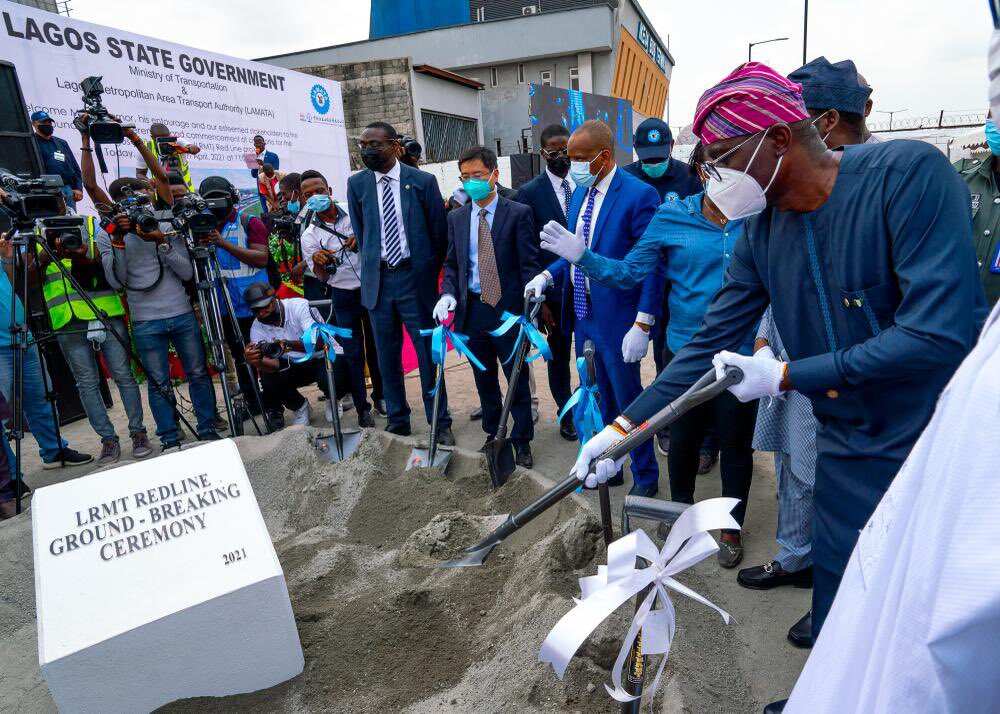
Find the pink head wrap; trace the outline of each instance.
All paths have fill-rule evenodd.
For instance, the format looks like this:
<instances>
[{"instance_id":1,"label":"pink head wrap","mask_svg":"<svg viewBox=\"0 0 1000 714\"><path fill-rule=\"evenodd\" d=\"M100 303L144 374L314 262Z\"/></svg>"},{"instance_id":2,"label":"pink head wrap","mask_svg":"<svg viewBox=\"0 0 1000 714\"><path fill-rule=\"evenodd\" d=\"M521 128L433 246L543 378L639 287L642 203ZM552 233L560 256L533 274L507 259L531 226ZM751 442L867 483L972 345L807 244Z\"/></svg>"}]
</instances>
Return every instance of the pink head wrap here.
<instances>
[{"instance_id":1,"label":"pink head wrap","mask_svg":"<svg viewBox=\"0 0 1000 714\"><path fill-rule=\"evenodd\" d=\"M775 124L783 122L789 123L809 118L801 93L801 85L794 83L762 63L750 62L740 66L715 86L704 92L698 103L692 129L705 146L723 139L753 134Z\"/></svg>"}]
</instances>

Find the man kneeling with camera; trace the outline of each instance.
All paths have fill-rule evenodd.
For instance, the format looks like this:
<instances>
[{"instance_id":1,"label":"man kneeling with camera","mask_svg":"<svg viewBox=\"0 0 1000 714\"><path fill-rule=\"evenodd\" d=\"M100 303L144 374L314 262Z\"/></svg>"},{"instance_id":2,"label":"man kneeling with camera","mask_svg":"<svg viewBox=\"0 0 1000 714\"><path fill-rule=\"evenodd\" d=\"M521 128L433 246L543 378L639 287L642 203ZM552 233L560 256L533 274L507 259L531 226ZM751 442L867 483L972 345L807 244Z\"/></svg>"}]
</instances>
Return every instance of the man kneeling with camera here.
<instances>
[{"instance_id":1,"label":"man kneeling with camera","mask_svg":"<svg viewBox=\"0 0 1000 714\"><path fill-rule=\"evenodd\" d=\"M294 360L304 357L305 347L302 340L303 335L312 325L323 321L318 312L303 298L277 299L274 289L268 283L253 283L243 291L243 298L255 317L250 330L251 341L245 348L245 359L259 372L262 389L262 400L272 429L282 428L284 424L283 410L285 406L294 413L292 425L309 425L311 413L309 402L297 389L316 383L328 398L323 361L325 357L318 348L310 360L301 363ZM343 354L338 344L336 352Z\"/></svg>"}]
</instances>

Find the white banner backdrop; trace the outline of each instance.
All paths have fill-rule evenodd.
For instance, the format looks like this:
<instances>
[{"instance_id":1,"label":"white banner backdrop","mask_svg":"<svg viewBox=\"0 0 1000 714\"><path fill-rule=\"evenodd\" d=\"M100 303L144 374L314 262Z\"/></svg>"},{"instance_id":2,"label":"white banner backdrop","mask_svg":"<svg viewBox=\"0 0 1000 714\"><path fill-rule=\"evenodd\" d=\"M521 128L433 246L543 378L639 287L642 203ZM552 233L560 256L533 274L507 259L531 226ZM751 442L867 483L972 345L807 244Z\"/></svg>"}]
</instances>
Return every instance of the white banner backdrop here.
<instances>
[{"instance_id":1,"label":"white banner backdrop","mask_svg":"<svg viewBox=\"0 0 1000 714\"><path fill-rule=\"evenodd\" d=\"M243 155L253 151L252 137L259 133L266 139L267 149L278 155L281 173L317 169L327 177L337 198L345 199L349 162L340 83L277 67L221 55L74 19L1 0L0 58L15 63L29 111L46 110L56 122L55 134L67 140L79 156L80 135L72 125L74 113L83 107L79 82L90 75L103 76L105 107L148 139L150 123L164 122L172 134L200 146L201 153L188 157L195 188L206 175L224 175L242 191L244 205L254 206L258 192ZM119 175L135 176L135 167L144 165L130 142L103 148L108 165L107 184Z\"/></svg>"}]
</instances>

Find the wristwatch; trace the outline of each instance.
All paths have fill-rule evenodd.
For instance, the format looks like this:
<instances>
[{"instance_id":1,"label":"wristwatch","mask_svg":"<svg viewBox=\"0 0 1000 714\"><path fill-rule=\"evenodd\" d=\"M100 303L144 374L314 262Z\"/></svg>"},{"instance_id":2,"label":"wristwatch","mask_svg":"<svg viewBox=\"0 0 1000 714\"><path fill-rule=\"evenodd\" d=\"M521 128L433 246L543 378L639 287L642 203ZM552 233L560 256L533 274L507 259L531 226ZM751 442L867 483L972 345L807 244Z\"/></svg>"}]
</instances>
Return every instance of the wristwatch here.
<instances>
[{"instance_id":1,"label":"wristwatch","mask_svg":"<svg viewBox=\"0 0 1000 714\"><path fill-rule=\"evenodd\" d=\"M170 253L172 249L172 246L168 239L163 241L157 244L157 250L159 253L164 255Z\"/></svg>"}]
</instances>

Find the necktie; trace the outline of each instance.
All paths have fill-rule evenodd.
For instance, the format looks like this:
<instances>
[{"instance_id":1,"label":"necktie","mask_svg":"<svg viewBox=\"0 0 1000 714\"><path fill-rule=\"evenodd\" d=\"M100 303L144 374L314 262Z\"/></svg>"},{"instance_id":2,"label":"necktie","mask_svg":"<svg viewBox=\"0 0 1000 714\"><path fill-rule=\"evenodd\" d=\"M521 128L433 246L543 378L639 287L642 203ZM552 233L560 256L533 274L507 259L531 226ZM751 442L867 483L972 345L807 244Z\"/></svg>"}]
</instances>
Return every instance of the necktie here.
<instances>
[{"instance_id":1,"label":"necktie","mask_svg":"<svg viewBox=\"0 0 1000 714\"><path fill-rule=\"evenodd\" d=\"M574 313L579 320L588 316L590 311L587 296L585 275L575 264L572 268L573 274ZM589 247L590 243L591 226L597 189L592 187L589 192L582 220L584 244Z\"/></svg>"},{"instance_id":2,"label":"necktie","mask_svg":"<svg viewBox=\"0 0 1000 714\"><path fill-rule=\"evenodd\" d=\"M479 212L478 241L478 268L481 296L483 302L494 308L499 302L501 297L501 291L499 278L490 227L487 218L488 209L482 208Z\"/></svg>"},{"instance_id":3,"label":"necktie","mask_svg":"<svg viewBox=\"0 0 1000 714\"><path fill-rule=\"evenodd\" d=\"M395 202L392 189L390 176L383 176L381 180L382 188L382 194L381 199L383 211L383 238L385 249L386 261L390 267L395 266L402 258L402 250L399 231L399 227L395 207Z\"/></svg>"},{"instance_id":4,"label":"necktie","mask_svg":"<svg viewBox=\"0 0 1000 714\"><path fill-rule=\"evenodd\" d=\"M561 186L564 196L564 216L568 217L568 211L570 204L572 196L572 192L570 188L568 180L564 179L563 178Z\"/></svg>"}]
</instances>

